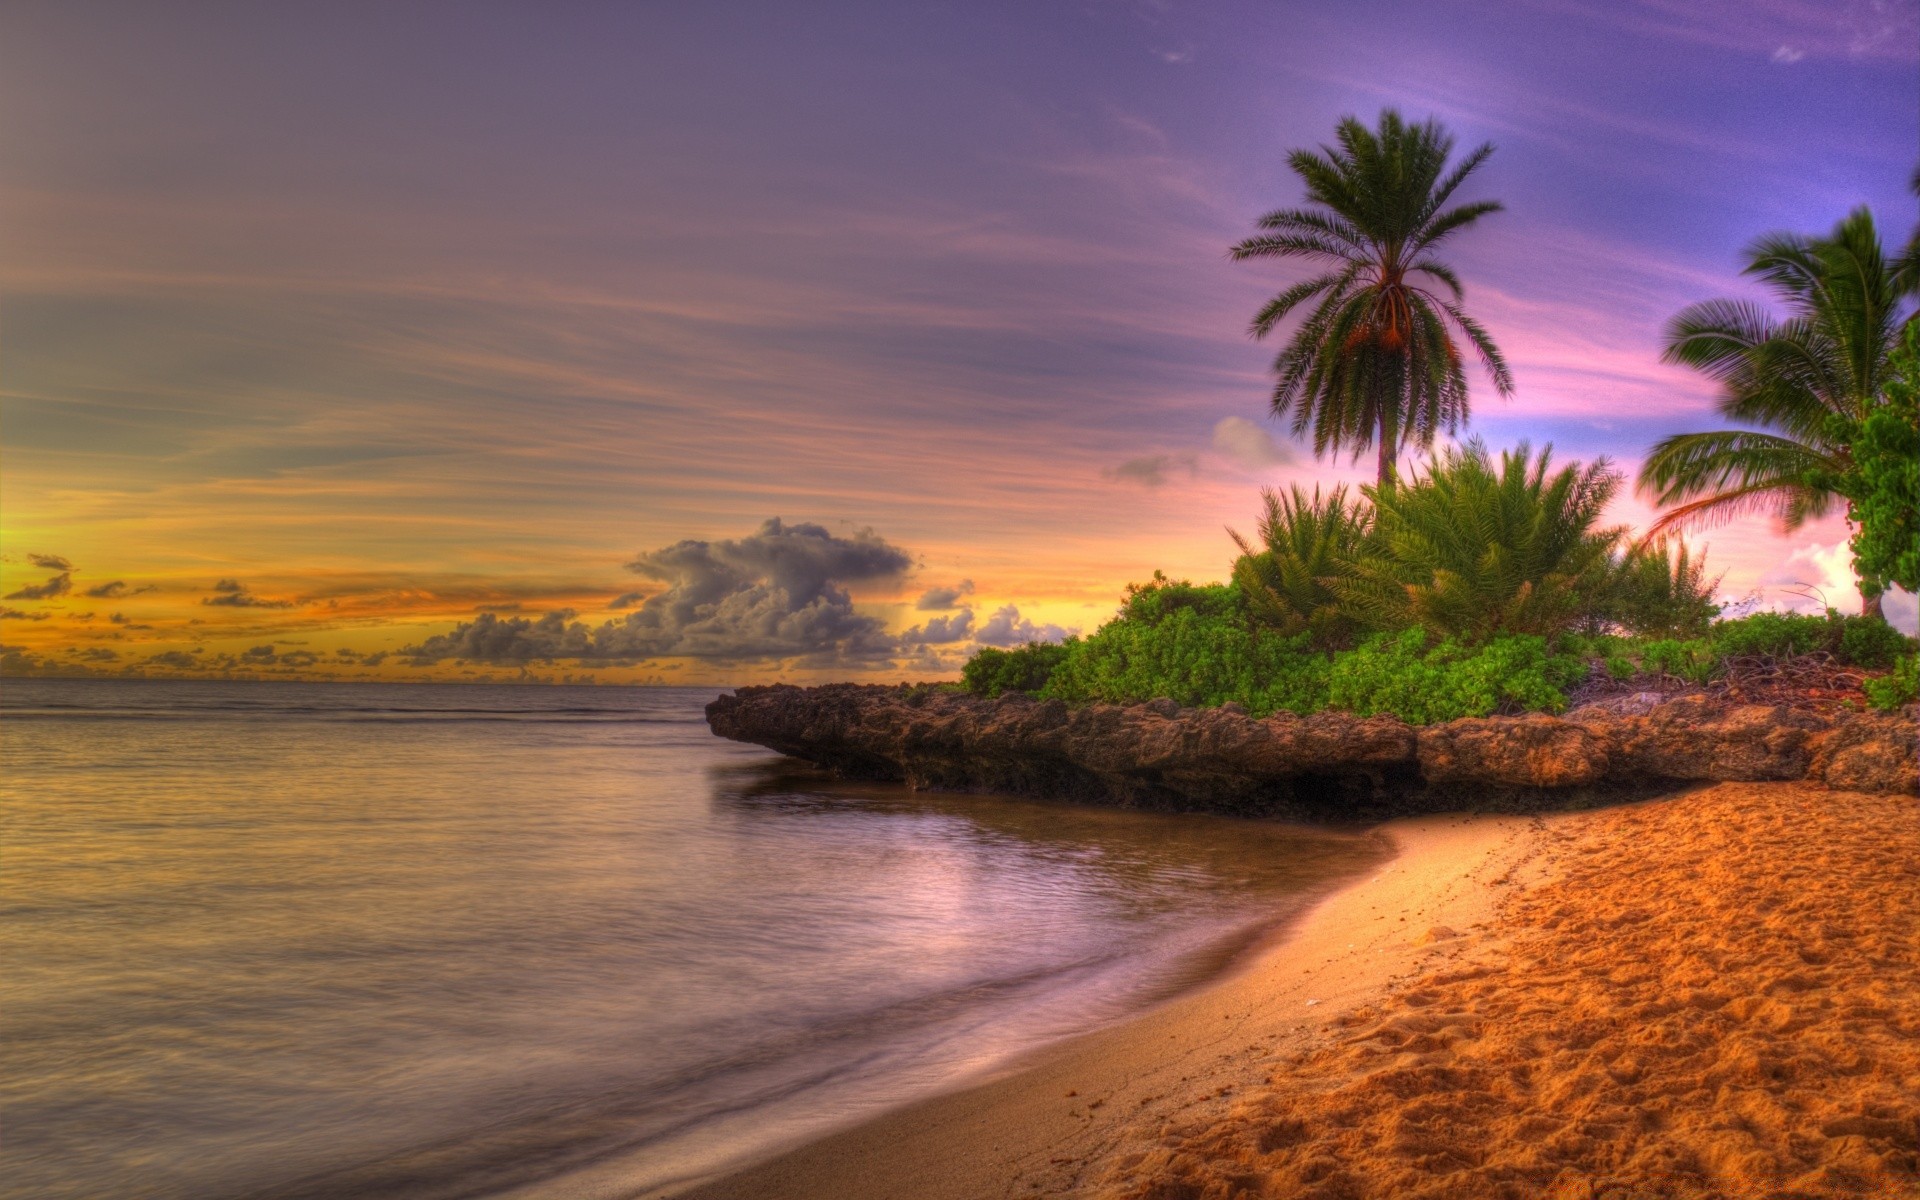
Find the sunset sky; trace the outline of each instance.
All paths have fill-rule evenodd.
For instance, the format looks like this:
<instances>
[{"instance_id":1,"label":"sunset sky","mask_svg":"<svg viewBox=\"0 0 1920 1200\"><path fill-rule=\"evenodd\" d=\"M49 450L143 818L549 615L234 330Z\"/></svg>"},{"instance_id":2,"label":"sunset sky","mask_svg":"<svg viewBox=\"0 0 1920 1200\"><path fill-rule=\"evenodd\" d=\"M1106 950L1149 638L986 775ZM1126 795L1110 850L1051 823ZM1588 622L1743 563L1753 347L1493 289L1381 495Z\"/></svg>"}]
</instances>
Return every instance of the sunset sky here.
<instances>
[{"instance_id":1,"label":"sunset sky","mask_svg":"<svg viewBox=\"0 0 1920 1200\"><path fill-rule=\"evenodd\" d=\"M1756 292L1739 277L1741 247L1767 231L1822 232L1863 203L1897 244L1916 222L1906 182L1920 155L1920 4L1913 0L1644 0L740 4L716 3L327 5L10 3L0 15L0 571L7 670L409 679L516 678L712 683L949 675L974 647L1097 627L1131 579L1221 579L1267 485L1370 478L1370 461L1316 460L1267 416L1269 346L1245 334L1259 302L1308 268L1226 260L1260 213L1301 199L1284 154L1328 139L1338 118L1393 107L1499 149L1460 197L1507 204L1452 244L1469 303L1512 362L1518 393L1503 403L1476 377L1471 431L1495 447L1551 441L1562 459L1608 456L1628 472L1661 435L1717 426L1709 384L1658 359L1662 324L1689 302ZM1758 517L1700 535L1727 597L1801 606L1800 585L1855 607L1840 520L1783 535ZM1614 518L1644 528L1651 511L1627 490ZM1912 629L1912 597L1889 606Z\"/></svg>"}]
</instances>

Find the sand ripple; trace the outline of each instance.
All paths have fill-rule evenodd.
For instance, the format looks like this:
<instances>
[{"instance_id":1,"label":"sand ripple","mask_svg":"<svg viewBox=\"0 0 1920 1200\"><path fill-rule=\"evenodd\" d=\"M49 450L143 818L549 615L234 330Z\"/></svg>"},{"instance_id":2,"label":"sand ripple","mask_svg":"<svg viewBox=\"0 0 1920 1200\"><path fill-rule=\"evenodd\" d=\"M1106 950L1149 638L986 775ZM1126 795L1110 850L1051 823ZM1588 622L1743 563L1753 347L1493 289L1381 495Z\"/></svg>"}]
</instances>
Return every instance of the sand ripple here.
<instances>
[{"instance_id":1,"label":"sand ripple","mask_svg":"<svg viewBox=\"0 0 1920 1200\"><path fill-rule=\"evenodd\" d=\"M1590 814L1555 825L1550 882L1514 896L1500 914L1506 943L1411 982L1378 1006L1346 1015L1321 1047L1282 1065L1269 1087L1202 1128L1168 1127L1116 1155L1099 1191L1141 1200L1210 1200L1229 1197L1371 1198L1528 1198L1920 1196L1920 807L1912 797L1853 795L1794 785L1726 784L1657 803Z\"/></svg>"}]
</instances>

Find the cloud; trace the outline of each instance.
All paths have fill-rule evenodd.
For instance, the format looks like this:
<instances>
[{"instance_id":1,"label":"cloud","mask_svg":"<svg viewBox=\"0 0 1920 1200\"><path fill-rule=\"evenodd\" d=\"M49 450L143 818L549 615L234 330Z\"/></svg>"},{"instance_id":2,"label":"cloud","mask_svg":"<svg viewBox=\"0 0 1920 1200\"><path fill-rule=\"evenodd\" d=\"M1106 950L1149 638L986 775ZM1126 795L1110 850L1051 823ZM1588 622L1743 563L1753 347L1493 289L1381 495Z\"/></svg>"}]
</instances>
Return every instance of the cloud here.
<instances>
[{"instance_id":1,"label":"cloud","mask_svg":"<svg viewBox=\"0 0 1920 1200\"><path fill-rule=\"evenodd\" d=\"M648 593L636 591L630 591L617 597L610 602L607 607L612 610L622 610L630 608L644 600Z\"/></svg>"},{"instance_id":2,"label":"cloud","mask_svg":"<svg viewBox=\"0 0 1920 1200\"><path fill-rule=\"evenodd\" d=\"M1009 604L997 610L979 630L973 639L979 644L1000 647L1011 647L1024 645L1030 642L1056 642L1064 640L1075 633L1054 624L1037 624L1021 616L1016 606Z\"/></svg>"},{"instance_id":3,"label":"cloud","mask_svg":"<svg viewBox=\"0 0 1920 1200\"><path fill-rule=\"evenodd\" d=\"M54 576L42 585L24 587L6 595L5 599L35 600L52 598L67 594L71 591L70 575L64 572Z\"/></svg>"},{"instance_id":4,"label":"cloud","mask_svg":"<svg viewBox=\"0 0 1920 1200\"><path fill-rule=\"evenodd\" d=\"M255 595L244 585L233 579L221 579L213 586L214 595L202 598L201 605L246 608L291 608L296 606L293 600L265 598Z\"/></svg>"},{"instance_id":5,"label":"cloud","mask_svg":"<svg viewBox=\"0 0 1920 1200\"><path fill-rule=\"evenodd\" d=\"M923 593L914 606L920 611L942 611L954 608L962 596L973 594L975 587L974 582L970 579L966 579L951 587L933 587Z\"/></svg>"},{"instance_id":6,"label":"cloud","mask_svg":"<svg viewBox=\"0 0 1920 1200\"><path fill-rule=\"evenodd\" d=\"M901 635L900 643L903 648L912 648L940 644L947 644L965 640L971 632L975 613L970 609L963 609L950 616L931 618L923 627L915 626Z\"/></svg>"},{"instance_id":7,"label":"cloud","mask_svg":"<svg viewBox=\"0 0 1920 1200\"><path fill-rule=\"evenodd\" d=\"M857 612L843 584L897 579L913 566L911 555L867 529L843 538L814 523L787 524L775 517L747 537L718 541L687 540L641 555L627 565L631 571L669 584L627 616L592 627L570 619L572 612L502 619L490 612L399 652L421 665L450 658L503 665L565 658L628 662L657 657L689 657L723 662L799 658L821 663L878 661L898 647L877 617Z\"/></svg>"},{"instance_id":8,"label":"cloud","mask_svg":"<svg viewBox=\"0 0 1920 1200\"><path fill-rule=\"evenodd\" d=\"M1215 426L1212 435L1212 448L1248 469L1256 469L1293 463L1296 457L1289 447L1277 441L1265 427L1244 417L1230 416L1221 419Z\"/></svg>"},{"instance_id":9,"label":"cloud","mask_svg":"<svg viewBox=\"0 0 1920 1200\"><path fill-rule=\"evenodd\" d=\"M133 622L122 613L114 611L108 618L110 623L132 630L152 630L152 625Z\"/></svg>"},{"instance_id":10,"label":"cloud","mask_svg":"<svg viewBox=\"0 0 1920 1200\"><path fill-rule=\"evenodd\" d=\"M104 647L93 647L83 650L74 650L74 654L83 661L94 662L117 662L120 656L118 652L110 648Z\"/></svg>"},{"instance_id":11,"label":"cloud","mask_svg":"<svg viewBox=\"0 0 1920 1200\"><path fill-rule=\"evenodd\" d=\"M1773 51L1771 56L1772 62L1784 64L1792 64L1801 61L1805 56L1805 51L1783 44Z\"/></svg>"},{"instance_id":12,"label":"cloud","mask_svg":"<svg viewBox=\"0 0 1920 1200\"><path fill-rule=\"evenodd\" d=\"M749 537L715 542L687 540L636 558L628 569L670 585L627 618L616 641L639 655L727 659L814 656L869 658L884 654L892 645L877 618L856 612L843 584L897 579L913 566L911 555L867 529L842 538L815 524L786 524L774 517Z\"/></svg>"},{"instance_id":13,"label":"cloud","mask_svg":"<svg viewBox=\"0 0 1920 1200\"><path fill-rule=\"evenodd\" d=\"M273 662L276 657L276 651L274 645L268 644L249 648L242 657L245 661L262 662Z\"/></svg>"},{"instance_id":14,"label":"cloud","mask_svg":"<svg viewBox=\"0 0 1920 1200\"><path fill-rule=\"evenodd\" d=\"M29 612L9 607L0 608L0 619L40 621L48 619L50 614L42 612Z\"/></svg>"},{"instance_id":15,"label":"cloud","mask_svg":"<svg viewBox=\"0 0 1920 1200\"><path fill-rule=\"evenodd\" d=\"M72 563L62 556L35 554L30 553L27 557L29 562L33 565L51 571L70 572L75 569Z\"/></svg>"},{"instance_id":16,"label":"cloud","mask_svg":"<svg viewBox=\"0 0 1920 1200\"><path fill-rule=\"evenodd\" d=\"M100 598L116 598L138 595L157 590L155 585L144 585L137 588L129 588L125 581L116 580L86 589L84 593L87 597Z\"/></svg>"},{"instance_id":17,"label":"cloud","mask_svg":"<svg viewBox=\"0 0 1920 1200\"><path fill-rule=\"evenodd\" d=\"M145 665L184 669L194 669L200 665L196 657L196 652L174 650L151 655L145 660Z\"/></svg>"},{"instance_id":18,"label":"cloud","mask_svg":"<svg viewBox=\"0 0 1920 1200\"><path fill-rule=\"evenodd\" d=\"M1197 474L1197 464L1192 454L1162 454L1132 459L1102 473L1104 477L1112 480L1136 483L1148 487L1160 487L1166 483L1168 470L1176 466L1184 466L1189 475Z\"/></svg>"}]
</instances>

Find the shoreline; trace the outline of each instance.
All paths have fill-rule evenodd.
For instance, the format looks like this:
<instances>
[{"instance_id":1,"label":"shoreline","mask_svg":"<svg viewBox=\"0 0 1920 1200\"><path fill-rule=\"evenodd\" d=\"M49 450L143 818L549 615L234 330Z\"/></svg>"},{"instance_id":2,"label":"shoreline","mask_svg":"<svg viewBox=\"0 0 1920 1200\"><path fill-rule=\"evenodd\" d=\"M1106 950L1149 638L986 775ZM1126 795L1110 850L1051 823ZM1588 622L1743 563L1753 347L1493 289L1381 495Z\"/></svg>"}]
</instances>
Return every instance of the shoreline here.
<instances>
[{"instance_id":1,"label":"shoreline","mask_svg":"<svg viewBox=\"0 0 1920 1200\"><path fill-rule=\"evenodd\" d=\"M1397 853L1369 876L1343 885L1265 939L1225 973L1134 1017L1039 1051L981 1084L926 1099L716 1176L641 1192L651 1200L745 1200L750 1197L820 1200L911 1195L929 1200L1073 1192L1090 1166L1102 1161L1122 1127L1175 1122L1204 1124L1274 1072L1278 1060L1324 1041L1324 1025L1376 998L1410 972L1456 959L1481 940L1497 895L1534 871L1547 823L1559 818L1456 814L1402 818L1379 827Z\"/></svg>"},{"instance_id":2,"label":"shoreline","mask_svg":"<svg viewBox=\"0 0 1920 1200\"><path fill-rule=\"evenodd\" d=\"M1920 1196L1920 848L1920 805L1911 796L1847 792L1794 783L1725 783L1613 808L1539 816L1445 816L1403 819L1385 827L1402 852L1373 874L1327 897L1239 971L1129 1021L1043 1052L1014 1074L888 1114L722 1177L655 1193L678 1200L964 1200L1070 1195L1112 1200L1247 1198L1466 1200L1503 1195L1589 1200L1629 1194L1703 1200L1743 1196Z\"/></svg>"}]
</instances>

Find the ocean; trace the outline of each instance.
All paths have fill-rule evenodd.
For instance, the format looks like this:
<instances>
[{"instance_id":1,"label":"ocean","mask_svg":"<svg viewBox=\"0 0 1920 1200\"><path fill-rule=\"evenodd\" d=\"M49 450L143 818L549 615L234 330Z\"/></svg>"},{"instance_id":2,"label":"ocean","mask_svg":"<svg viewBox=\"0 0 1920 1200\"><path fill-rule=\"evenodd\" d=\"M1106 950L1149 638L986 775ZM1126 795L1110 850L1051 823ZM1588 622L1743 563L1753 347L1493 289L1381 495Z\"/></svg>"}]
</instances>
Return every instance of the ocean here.
<instances>
[{"instance_id":1,"label":"ocean","mask_svg":"<svg viewBox=\"0 0 1920 1200\"><path fill-rule=\"evenodd\" d=\"M0 1195L18 1200L621 1197L670 1186L996 1071L1043 1045L1127 1016L1211 976L1330 886L1379 864L1387 848L1365 831L1156 814L838 782L793 760L712 736L701 711L716 689L61 680L0 682Z\"/></svg>"}]
</instances>

